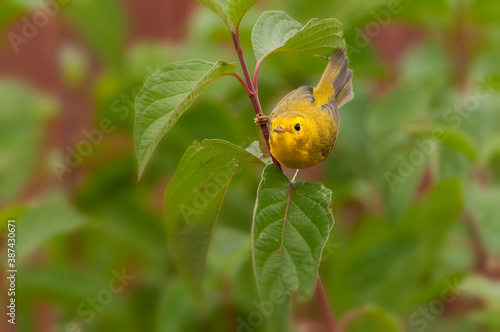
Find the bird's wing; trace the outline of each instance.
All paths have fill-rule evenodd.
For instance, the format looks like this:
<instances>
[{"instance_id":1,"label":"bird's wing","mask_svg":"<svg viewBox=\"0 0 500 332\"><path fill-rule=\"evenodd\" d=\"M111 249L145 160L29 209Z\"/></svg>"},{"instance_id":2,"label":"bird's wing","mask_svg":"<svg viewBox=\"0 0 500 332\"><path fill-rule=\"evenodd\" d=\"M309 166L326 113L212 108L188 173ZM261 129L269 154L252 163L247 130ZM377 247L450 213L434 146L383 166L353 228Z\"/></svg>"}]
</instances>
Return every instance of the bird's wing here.
<instances>
[{"instance_id":1,"label":"bird's wing","mask_svg":"<svg viewBox=\"0 0 500 332\"><path fill-rule=\"evenodd\" d=\"M304 100L309 100L312 104L314 101L313 88L308 86L302 86L287 94L277 105L272 112L271 115L273 117L279 114L284 111L288 111L292 110L295 103L300 102Z\"/></svg>"},{"instance_id":2,"label":"bird's wing","mask_svg":"<svg viewBox=\"0 0 500 332\"><path fill-rule=\"evenodd\" d=\"M336 103L332 100L329 104L325 104L321 106L321 108L322 110L327 112L333 119L334 123L338 125L339 121L339 109Z\"/></svg>"}]
</instances>

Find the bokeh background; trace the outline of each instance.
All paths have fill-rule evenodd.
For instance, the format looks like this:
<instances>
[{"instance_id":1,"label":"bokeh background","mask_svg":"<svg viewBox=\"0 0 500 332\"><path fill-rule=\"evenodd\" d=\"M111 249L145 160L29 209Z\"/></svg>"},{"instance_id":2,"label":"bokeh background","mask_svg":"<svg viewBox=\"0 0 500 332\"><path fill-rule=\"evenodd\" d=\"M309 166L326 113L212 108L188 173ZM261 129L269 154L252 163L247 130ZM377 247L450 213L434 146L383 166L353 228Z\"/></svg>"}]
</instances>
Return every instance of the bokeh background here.
<instances>
[{"instance_id":1,"label":"bokeh background","mask_svg":"<svg viewBox=\"0 0 500 332\"><path fill-rule=\"evenodd\" d=\"M248 331L240 322L249 320L257 332L274 330L267 322L258 323L257 294L252 270L250 233L252 214L261 167L241 165L228 190L210 249L201 304L195 299L170 262L163 223L163 192L185 150L196 140L219 137L244 147L261 137L253 122L254 112L242 87L231 76L219 80L209 87L160 143L142 179L137 182L137 165L133 148L134 98L146 78L162 65L174 61L195 58L236 61L230 38L219 18L194 0L67 0L63 1L5 0L0 3L0 179L1 253L6 252L6 219L17 218L17 331ZM298 175L301 180L320 181L333 191L333 212L336 222L324 253L320 272L335 319L352 331L384 331L388 321L398 323L400 331L500 331L500 34L500 3L495 0L332 1L260 0L243 19L241 30L245 55L251 68L255 63L250 41L252 25L264 10L282 10L304 24L313 17L339 19L343 24L354 80L355 99L341 109L341 130L334 152L327 161ZM315 85L327 63L323 59L294 54L277 54L267 58L260 71L259 93L266 114L284 94L301 85ZM306 331L322 331L316 300L294 305L294 324ZM1 307L7 304L6 253L1 259ZM14 330L2 313L0 327L2 331Z\"/></svg>"}]
</instances>

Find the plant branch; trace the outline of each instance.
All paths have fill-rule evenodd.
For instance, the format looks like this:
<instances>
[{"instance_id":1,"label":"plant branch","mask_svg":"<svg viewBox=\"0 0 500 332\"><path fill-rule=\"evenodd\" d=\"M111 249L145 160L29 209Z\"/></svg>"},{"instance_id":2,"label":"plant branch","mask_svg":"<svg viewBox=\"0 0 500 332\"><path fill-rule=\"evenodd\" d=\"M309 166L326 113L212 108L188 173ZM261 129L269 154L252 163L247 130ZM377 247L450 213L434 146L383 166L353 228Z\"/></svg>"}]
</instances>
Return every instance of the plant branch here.
<instances>
[{"instance_id":1,"label":"plant branch","mask_svg":"<svg viewBox=\"0 0 500 332\"><path fill-rule=\"evenodd\" d=\"M335 332L337 331L334 318L333 317L324 288L323 287L320 276L318 275L315 292L321 311L326 327L326 331L331 332Z\"/></svg>"},{"instance_id":2,"label":"plant branch","mask_svg":"<svg viewBox=\"0 0 500 332\"><path fill-rule=\"evenodd\" d=\"M236 28L236 32L230 30L233 42L246 82L246 90L254 108L256 114L263 114L258 95L251 78L248 69L243 53L240 40L239 33L239 28ZM275 166L279 167L281 170L281 165L274 157L270 151L269 138L269 131L267 126L268 125L264 124L260 126L268 148L270 155ZM238 77L242 80L238 75Z\"/></svg>"},{"instance_id":3,"label":"plant branch","mask_svg":"<svg viewBox=\"0 0 500 332\"><path fill-rule=\"evenodd\" d=\"M241 77L241 76L236 73L232 73L231 76L235 77L242 85L247 93L248 97L249 96L251 95L251 91L249 90L248 86L245 82Z\"/></svg>"},{"instance_id":4,"label":"plant branch","mask_svg":"<svg viewBox=\"0 0 500 332\"><path fill-rule=\"evenodd\" d=\"M237 27L236 32L231 31L231 34L233 41L234 46L237 53L238 58L240 62L244 76L248 86L249 86L252 93L254 93L254 91L251 78L248 69L243 53L241 45L241 43L239 35L239 30Z\"/></svg>"},{"instance_id":5,"label":"plant branch","mask_svg":"<svg viewBox=\"0 0 500 332\"><path fill-rule=\"evenodd\" d=\"M470 212L466 211L464 214L464 219L465 225L469 234L470 234L472 245L476 260L475 265L476 270L480 273L487 274L488 270L488 253L486 248L483 242L476 222L474 218Z\"/></svg>"},{"instance_id":6,"label":"plant branch","mask_svg":"<svg viewBox=\"0 0 500 332\"><path fill-rule=\"evenodd\" d=\"M343 316L339 322L338 328L338 332L345 332L349 323L358 318L366 314L366 309L364 308L357 308L348 312Z\"/></svg>"},{"instance_id":7,"label":"plant branch","mask_svg":"<svg viewBox=\"0 0 500 332\"><path fill-rule=\"evenodd\" d=\"M464 1L459 1L457 11L455 23L456 24L454 38L455 46L455 50L454 54L456 55L455 63L456 67L457 82L458 84L459 90L463 95L467 89L468 58L468 50L467 46L468 41L467 26L465 20L465 14Z\"/></svg>"}]
</instances>

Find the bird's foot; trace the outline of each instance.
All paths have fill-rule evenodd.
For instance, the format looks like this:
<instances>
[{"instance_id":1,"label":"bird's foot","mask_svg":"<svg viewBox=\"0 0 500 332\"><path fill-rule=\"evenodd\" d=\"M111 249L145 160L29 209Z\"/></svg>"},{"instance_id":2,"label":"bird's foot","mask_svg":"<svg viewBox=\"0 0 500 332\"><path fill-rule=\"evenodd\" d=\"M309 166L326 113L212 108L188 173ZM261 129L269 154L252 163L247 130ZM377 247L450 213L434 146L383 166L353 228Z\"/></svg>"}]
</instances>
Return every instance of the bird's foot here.
<instances>
[{"instance_id":1,"label":"bird's foot","mask_svg":"<svg viewBox=\"0 0 500 332\"><path fill-rule=\"evenodd\" d=\"M254 119L255 124L258 126L264 125L268 123L269 121L269 116L266 116L260 113L259 114L258 113Z\"/></svg>"}]
</instances>

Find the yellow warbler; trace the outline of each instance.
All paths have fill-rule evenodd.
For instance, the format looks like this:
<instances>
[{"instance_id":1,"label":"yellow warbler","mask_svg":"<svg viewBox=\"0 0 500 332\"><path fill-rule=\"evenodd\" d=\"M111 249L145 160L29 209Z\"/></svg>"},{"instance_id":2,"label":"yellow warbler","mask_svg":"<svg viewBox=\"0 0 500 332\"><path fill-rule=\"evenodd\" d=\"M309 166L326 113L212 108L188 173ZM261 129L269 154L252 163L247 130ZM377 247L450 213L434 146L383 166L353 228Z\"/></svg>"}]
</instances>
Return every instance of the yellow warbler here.
<instances>
[{"instance_id":1,"label":"yellow warbler","mask_svg":"<svg viewBox=\"0 0 500 332\"><path fill-rule=\"evenodd\" d=\"M276 106L269 117L260 115L255 119L256 124L270 123L270 133L269 142L272 155L284 166L294 169L302 169L311 167L327 158L330 153L337 138L339 127L339 115L338 108L349 101L354 97L351 84L353 71L348 69L348 60L343 49L338 49L332 56L318 85L314 88L306 86L302 86L286 95Z\"/></svg>"}]
</instances>

